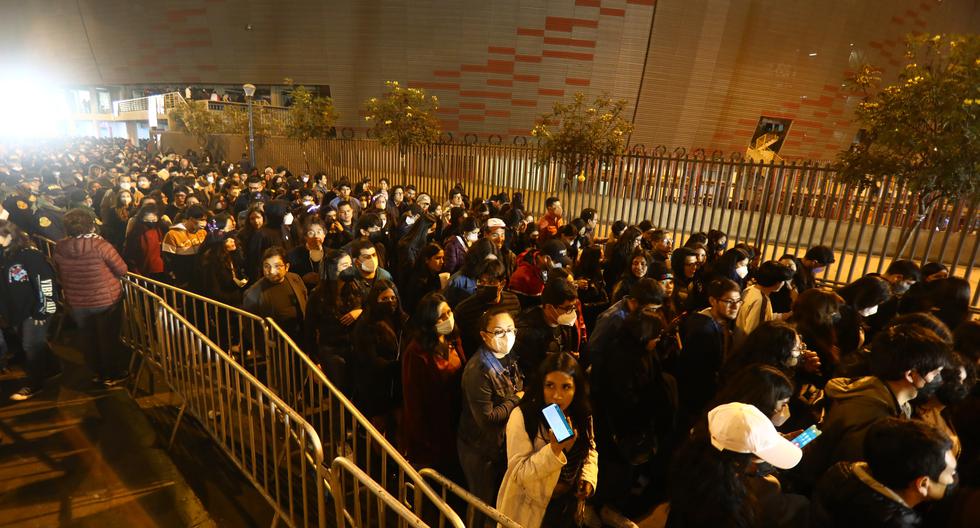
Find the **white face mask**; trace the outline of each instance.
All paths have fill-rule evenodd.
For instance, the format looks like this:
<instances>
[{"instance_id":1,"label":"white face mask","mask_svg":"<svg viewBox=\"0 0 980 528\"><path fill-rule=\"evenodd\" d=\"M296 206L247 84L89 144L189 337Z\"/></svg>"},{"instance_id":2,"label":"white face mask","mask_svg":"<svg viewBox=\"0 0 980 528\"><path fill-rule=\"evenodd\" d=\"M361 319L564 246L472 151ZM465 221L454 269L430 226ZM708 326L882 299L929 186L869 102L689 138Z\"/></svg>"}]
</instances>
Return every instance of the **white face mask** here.
<instances>
[{"instance_id":1,"label":"white face mask","mask_svg":"<svg viewBox=\"0 0 980 528\"><path fill-rule=\"evenodd\" d=\"M284 216L283 220L283 224L288 226L292 224L294 219L292 213L288 213Z\"/></svg>"},{"instance_id":2,"label":"white face mask","mask_svg":"<svg viewBox=\"0 0 980 528\"><path fill-rule=\"evenodd\" d=\"M212 176L208 176L207 175L206 180L209 184L213 184L214 182L214 177Z\"/></svg>"},{"instance_id":3,"label":"white face mask","mask_svg":"<svg viewBox=\"0 0 980 528\"><path fill-rule=\"evenodd\" d=\"M779 427L783 425L790 417L790 412L789 405L787 404L782 407L778 414L772 418L772 422L775 427Z\"/></svg>"},{"instance_id":4,"label":"white face mask","mask_svg":"<svg viewBox=\"0 0 980 528\"><path fill-rule=\"evenodd\" d=\"M570 326L576 325L577 317L577 313L574 311L562 314L557 317L557 321L559 325Z\"/></svg>"},{"instance_id":5,"label":"white face mask","mask_svg":"<svg viewBox=\"0 0 980 528\"><path fill-rule=\"evenodd\" d=\"M473 233L468 233L466 236L466 240L471 243L476 241L478 238L478 232L471 232Z\"/></svg>"},{"instance_id":6,"label":"white face mask","mask_svg":"<svg viewBox=\"0 0 980 528\"><path fill-rule=\"evenodd\" d=\"M748 274L748 270L747 266L740 266L735 269L735 273L737 274L739 278L745 278Z\"/></svg>"},{"instance_id":7,"label":"white face mask","mask_svg":"<svg viewBox=\"0 0 980 528\"><path fill-rule=\"evenodd\" d=\"M499 338L495 337L491 337L490 341L492 342L487 344L490 347L493 354L498 360L508 355L512 349L516 341L516 333L508 333L504 336Z\"/></svg>"},{"instance_id":8,"label":"white face mask","mask_svg":"<svg viewBox=\"0 0 980 528\"><path fill-rule=\"evenodd\" d=\"M131 188L131 183L125 182L119 184L120 189L125 190L130 190Z\"/></svg>"},{"instance_id":9,"label":"white face mask","mask_svg":"<svg viewBox=\"0 0 980 528\"><path fill-rule=\"evenodd\" d=\"M409 216L405 218L404 223L408 226L410 226L414 224L416 220L417 219L413 216Z\"/></svg>"},{"instance_id":10,"label":"white face mask","mask_svg":"<svg viewBox=\"0 0 980 528\"><path fill-rule=\"evenodd\" d=\"M862 316L867 317L871 316L877 313L878 309L878 305L874 305L874 306L869 307L862 310L859 310L859 312Z\"/></svg>"},{"instance_id":11,"label":"white face mask","mask_svg":"<svg viewBox=\"0 0 980 528\"><path fill-rule=\"evenodd\" d=\"M362 261L360 266L363 271L367 273L371 273L375 271L377 267L377 265L374 258L369 258L369 259Z\"/></svg>"},{"instance_id":12,"label":"white face mask","mask_svg":"<svg viewBox=\"0 0 980 528\"><path fill-rule=\"evenodd\" d=\"M447 335L451 333L455 327L455 323L453 314L451 312L446 320L438 322L436 325L436 331L441 335Z\"/></svg>"}]
</instances>

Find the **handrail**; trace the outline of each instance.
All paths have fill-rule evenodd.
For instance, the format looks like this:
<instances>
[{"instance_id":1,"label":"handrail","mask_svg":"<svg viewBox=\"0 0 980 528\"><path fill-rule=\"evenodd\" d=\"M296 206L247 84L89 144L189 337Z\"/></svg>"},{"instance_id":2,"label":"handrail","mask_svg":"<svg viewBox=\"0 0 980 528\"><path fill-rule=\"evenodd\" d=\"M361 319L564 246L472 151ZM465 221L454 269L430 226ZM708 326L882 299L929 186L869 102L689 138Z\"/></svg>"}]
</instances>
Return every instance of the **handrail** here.
<instances>
[{"instance_id":1,"label":"handrail","mask_svg":"<svg viewBox=\"0 0 980 528\"><path fill-rule=\"evenodd\" d=\"M337 517L335 526L342 528L349 526L356 528L372 525L372 513L376 513L380 525L384 526L385 511L381 507L385 507L400 518L399 526L407 525L422 528L428 528L427 524L417 516L360 468L344 457L338 457L331 463L331 490L335 503L344 506L336 508ZM362 486L368 488L369 492L378 497L377 512L375 512L369 500L362 505L359 489ZM346 506L346 499L349 495L354 498L353 515L349 513L351 509ZM348 494L344 474L349 476L353 482L353 489Z\"/></svg>"},{"instance_id":2,"label":"handrail","mask_svg":"<svg viewBox=\"0 0 980 528\"><path fill-rule=\"evenodd\" d=\"M458 514L445 504L411 464L329 379L299 346L271 319L262 319L245 311L195 293L142 276L130 273L127 278L137 284L142 283L160 291L163 299L172 299L173 306L182 308L191 320L201 319L209 334L221 334L219 326L209 322L212 317L202 316L193 300L214 308L213 312L203 311L216 319L237 317L242 328L250 325L257 332L243 332L240 357L253 359L241 362L258 380L275 393L319 432L325 451L337 456L352 456L369 474L378 478L382 485L397 485L399 499L407 504L409 487L414 487L413 504L420 517L423 509L423 498L434 505L443 520L456 528L462 528L464 524ZM397 478L390 478L389 469L397 472ZM248 348L253 349L253 355L247 356Z\"/></svg>"},{"instance_id":3,"label":"handrail","mask_svg":"<svg viewBox=\"0 0 980 528\"><path fill-rule=\"evenodd\" d=\"M168 387L183 400L171 438L172 443L185 411L193 415L208 434L276 511L276 519L282 518L290 527L309 526L326 527L325 493L327 484L322 444L315 429L283 401L155 293L125 278L123 282L128 315L129 328L156 328L155 336L140 344L129 340L141 354L152 353L155 366L161 371ZM142 321L133 317L137 313L143 316ZM148 300L154 307L146 311Z\"/></svg>"},{"instance_id":4,"label":"handrail","mask_svg":"<svg viewBox=\"0 0 980 528\"><path fill-rule=\"evenodd\" d=\"M412 465L330 380L322 371L271 318L266 318L270 341L268 348L270 385L279 389L283 398L321 433L327 450L333 449L335 454L352 456L356 462L364 464L370 475L374 457L381 455L380 467L381 484L387 487L389 478L388 459L394 463L398 472L397 485L399 500L408 503L406 476L415 489L414 512L424 518L422 496L428 499L440 513L440 526L445 522L456 528L463 528L464 524L458 514L441 499ZM349 418L351 429L347 430ZM334 412L335 405L339 412Z\"/></svg>"},{"instance_id":5,"label":"handrail","mask_svg":"<svg viewBox=\"0 0 980 528\"><path fill-rule=\"evenodd\" d=\"M447 492L452 493L468 504L467 510L466 521L467 526L475 526L475 519L477 511L493 521L499 526L506 528L524 528L524 527L471 493L463 487L431 468L423 468L419 472L422 477L433 480L441 487L443 500L447 500Z\"/></svg>"}]
</instances>

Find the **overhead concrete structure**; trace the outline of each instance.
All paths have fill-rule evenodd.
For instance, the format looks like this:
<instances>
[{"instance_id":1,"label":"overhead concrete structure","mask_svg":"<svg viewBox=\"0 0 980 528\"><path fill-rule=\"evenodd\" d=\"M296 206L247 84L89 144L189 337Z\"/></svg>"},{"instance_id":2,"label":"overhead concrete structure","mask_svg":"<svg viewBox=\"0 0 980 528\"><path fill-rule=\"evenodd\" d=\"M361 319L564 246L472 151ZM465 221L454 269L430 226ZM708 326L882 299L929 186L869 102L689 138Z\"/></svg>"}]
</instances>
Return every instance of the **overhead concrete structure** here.
<instances>
[{"instance_id":1,"label":"overhead concrete structure","mask_svg":"<svg viewBox=\"0 0 980 528\"><path fill-rule=\"evenodd\" d=\"M329 85L344 126L363 128L362 101L381 92L386 79L425 89L440 98L442 126L455 134L527 135L535 118L557 100L579 91L626 99L635 118L634 143L745 152L761 116L793 120L779 154L785 158L828 159L852 141L857 128L850 117L857 100L840 88L848 71L864 61L877 65L894 77L902 58L904 35L915 32L977 32L980 28L980 0L620 0L375 1L351 2L244 0L160 0L155 2L115 0L4 0L0 9L0 41L6 60L39 69L66 83L106 85L145 84L281 84L286 76L302 84Z\"/></svg>"}]
</instances>

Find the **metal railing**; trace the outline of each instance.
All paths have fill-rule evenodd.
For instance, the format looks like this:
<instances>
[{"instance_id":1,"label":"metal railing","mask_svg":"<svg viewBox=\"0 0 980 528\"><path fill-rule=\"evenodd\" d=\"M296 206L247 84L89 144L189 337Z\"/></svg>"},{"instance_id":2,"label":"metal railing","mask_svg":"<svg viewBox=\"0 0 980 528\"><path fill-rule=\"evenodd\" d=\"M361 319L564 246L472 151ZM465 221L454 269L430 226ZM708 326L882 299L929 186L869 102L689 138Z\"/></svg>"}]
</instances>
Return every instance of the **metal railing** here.
<instances>
[{"instance_id":1,"label":"metal railing","mask_svg":"<svg viewBox=\"0 0 980 528\"><path fill-rule=\"evenodd\" d=\"M385 487L377 483L366 473L345 457L337 457L331 465L331 490L335 503L343 507L336 507L336 527L341 528L359 528L371 526L385 527L391 525L401 527L413 526L421 528L425 528L429 526L388 492Z\"/></svg>"},{"instance_id":2,"label":"metal railing","mask_svg":"<svg viewBox=\"0 0 980 528\"><path fill-rule=\"evenodd\" d=\"M506 528L523 528L522 526L468 491L468 490L444 476L432 468L425 468L419 471L423 477L434 483L444 501L448 501L451 494L466 504L466 526L471 527L477 526L476 516L480 515L493 522L495 526Z\"/></svg>"},{"instance_id":3,"label":"metal railing","mask_svg":"<svg viewBox=\"0 0 980 528\"><path fill-rule=\"evenodd\" d=\"M245 369L276 394L317 432L327 457L347 456L399 500L410 507L420 518L439 518L440 524L460 528L464 526L459 516L441 499L416 470L387 439L326 376L301 348L271 319L262 319L242 310L146 277L129 274L128 280L156 294L184 315L187 320L198 320L204 329L201 333L215 341L240 339L250 344L240 346L240 353L234 355ZM246 331L227 333L216 321L228 321Z\"/></svg>"},{"instance_id":4,"label":"metal railing","mask_svg":"<svg viewBox=\"0 0 980 528\"><path fill-rule=\"evenodd\" d=\"M251 373L260 379L264 378L263 370L265 366L265 324L262 318L236 307L228 305L207 297L131 272L126 275L130 280L162 297L164 301L189 320L210 339L224 349Z\"/></svg>"},{"instance_id":5,"label":"metal railing","mask_svg":"<svg viewBox=\"0 0 980 528\"><path fill-rule=\"evenodd\" d=\"M840 182L832 165L806 162L756 163L742 159L740 153L726 159L717 153L658 147L648 152L640 146L623 155L587 167L580 175L566 176L560 163L538 164L539 150L521 137L514 138L515 146L503 145L499 136L492 136L489 143L478 144L475 134L460 141L409 149L403 157L395 147L386 147L373 140L313 140L301 150L295 141L270 136L257 150L258 163L302 168L309 159L311 171L324 170L337 179L378 181L382 176L392 183L412 184L440 201L457 182L463 185L470 198L486 198L498 192L522 192L526 210L538 216L545 210L544 202L550 195L559 197L569 218L588 206L599 211L600 233L605 234L615 219L634 224L646 219L669 232L678 246L693 233L716 229L726 232L730 241L744 242L761 250L766 260L790 253L801 256L808 247L821 244L831 247L837 255L836 263L827 267L822 277L833 282L850 282L869 272L883 272L894 259L909 258L921 264L933 260L946 264L952 274L965 277L974 287L973 306L980 305L976 259L980 253L980 211L977 199L940 200L916 228L920 213L915 195L889 178L876 188L860 189ZM182 142L181 135L167 135L163 141ZM345 128L339 135L350 138L353 131Z\"/></svg>"},{"instance_id":6,"label":"metal railing","mask_svg":"<svg viewBox=\"0 0 980 528\"><path fill-rule=\"evenodd\" d=\"M411 464L392 444L326 376L323 372L272 319L266 319L268 331L267 351L269 362L267 385L272 388L319 432L326 452L331 456L342 456L350 459L422 519L436 518L441 526L447 525L459 528L464 526L459 516L434 491Z\"/></svg>"},{"instance_id":7,"label":"metal railing","mask_svg":"<svg viewBox=\"0 0 980 528\"><path fill-rule=\"evenodd\" d=\"M123 280L126 314L123 336L125 342L161 374L168 388L182 400L170 441L172 445L184 414L192 416L274 509L273 527L279 519L293 527L326 527L327 515L326 506L327 480L321 443L315 429L288 405L247 371L159 296L129 280Z\"/></svg>"},{"instance_id":8,"label":"metal railing","mask_svg":"<svg viewBox=\"0 0 980 528\"><path fill-rule=\"evenodd\" d=\"M157 114L164 115L170 110L178 106L187 104L184 98L179 92L168 92L168 93L116 101L113 102L113 111L114 115L129 112L145 112L149 110L150 106L149 99L162 97L163 102L162 106L157 105Z\"/></svg>"}]
</instances>

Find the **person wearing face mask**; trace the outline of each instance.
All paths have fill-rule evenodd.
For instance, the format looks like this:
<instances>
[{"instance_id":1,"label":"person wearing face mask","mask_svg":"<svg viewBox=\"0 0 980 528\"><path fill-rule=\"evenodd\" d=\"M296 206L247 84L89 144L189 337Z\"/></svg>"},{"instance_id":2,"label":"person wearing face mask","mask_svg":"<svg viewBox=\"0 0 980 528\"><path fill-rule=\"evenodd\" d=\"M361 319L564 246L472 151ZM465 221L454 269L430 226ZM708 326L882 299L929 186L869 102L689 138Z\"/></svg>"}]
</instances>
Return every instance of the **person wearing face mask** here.
<instances>
[{"instance_id":1,"label":"person wearing face mask","mask_svg":"<svg viewBox=\"0 0 980 528\"><path fill-rule=\"evenodd\" d=\"M385 217L374 212L362 214L356 222L356 227L355 231L357 235L355 240L368 240L374 245L377 254L379 267L387 268L388 256L388 240L387 232L385 228Z\"/></svg>"},{"instance_id":2,"label":"person wearing face mask","mask_svg":"<svg viewBox=\"0 0 980 528\"><path fill-rule=\"evenodd\" d=\"M159 218L158 207L153 203L140 208L134 215L135 222L126 239L124 246L123 256L129 269L134 273L159 280L164 277L164 262L162 254L162 243L165 231L165 227Z\"/></svg>"},{"instance_id":3,"label":"person wearing face mask","mask_svg":"<svg viewBox=\"0 0 980 528\"><path fill-rule=\"evenodd\" d=\"M103 212L103 222L102 233L105 239L108 241L121 253L123 249L126 227L130 218L134 213L136 208L133 202L133 196L129 190L121 189L114 194L114 201L111 208Z\"/></svg>"},{"instance_id":4,"label":"person wearing face mask","mask_svg":"<svg viewBox=\"0 0 980 528\"><path fill-rule=\"evenodd\" d=\"M357 321L352 333L352 352L350 356L352 399L358 409L391 438L395 437L395 411L401 406L401 368L399 357L404 330L406 329L408 317L402 310L396 286L390 280L379 280L374 283L364 303L364 311Z\"/></svg>"},{"instance_id":5,"label":"person wearing face mask","mask_svg":"<svg viewBox=\"0 0 980 528\"><path fill-rule=\"evenodd\" d=\"M503 309L516 319L521 311L520 302L514 294L506 290L506 279L503 273L503 266L498 260L490 259L484 262L477 278L477 287L476 292L459 303L454 310L457 325L460 329L462 342L465 350L476 350L482 341L480 335L481 328L479 323L483 314L490 310Z\"/></svg>"},{"instance_id":6,"label":"person wearing face mask","mask_svg":"<svg viewBox=\"0 0 980 528\"><path fill-rule=\"evenodd\" d=\"M888 267L881 277L887 281L891 290L891 296L887 301L879 305L876 313L864 318L867 326L867 338L872 339L875 334L886 326L899 312L906 294L914 286L919 283L921 277L919 265L910 260L895 260Z\"/></svg>"},{"instance_id":7,"label":"person wearing face mask","mask_svg":"<svg viewBox=\"0 0 980 528\"><path fill-rule=\"evenodd\" d=\"M289 265L284 251L281 247L275 246L266 250L262 259L262 269L263 277L246 290L243 299L243 309L260 317L270 317L297 343L302 342L304 322L308 299L306 288L299 276L289 271Z\"/></svg>"},{"instance_id":8,"label":"person wearing face mask","mask_svg":"<svg viewBox=\"0 0 980 528\"><path fill-rule=\"evenodd\" d=\"M827 267L835 262L835 257L832 249L826 246L818 245L808 249L804 256L800 261L793 280L796 291L800 293L816 287L816 278L825 271Z\"/></svg>"},{"instance_id":9,"label":"person wearing face mask","mask_svg":"<svg viewBox=\"0 0 980 528\"><path fill-rule=\"evenodd\" d=\"M877 313L879 306L889 300L891 296L891 290L887 281L877 275L867 275L856 280L851 283L836 290L836 293L845 301L840 309L841 319L835 326L836 336L842 362L847 363L850 356L859 351L864 345L866 341L867 326L865 319Z\"/></svg>"},{"instance_id":10,"label":"person wearing face mask","mask_svg":"<svg viewBox=\"0 0 980 528\"><path fill-rule=\"evenodd\" d=\"M467 357L462 348L452 311L442 294L433 292L421 299L412 318L411 340L402 353L401 375L403 391L401 448L415 467L431 467L455 481L462 476L456 449L456 428L461 409L461 373Z\"/></svg>"},{"instance_id":11,"label":"person wearing face mask","mask_svg":"<svg viewBox=\"0 0 980 528\"><path fill-rule=\"evenodd\" d=\"M462 375L462 408L459 422L457 447L468 490L488 504L493 504L507 465L504 436L507 420L523 395L523 377L511 352L515 342L517 333L512 315L503 307L493 307L481 316L478 324L480 340L479 346L467 362Z\"/></svg>"},{"instance_id":12,"label":"person wearing face mask","mask_svg":"<svg viewBox=\"0 0 980 528\"><path fill-rule=\"evenodd\" d=\"M379 266L377 250L370 240L360 239L351 243L350 254L352 258L352 266L340 273L339 278L343 280L350 280L355 282L360 290L362 297L366 298L376 280L392 280L390 273Z\"/></svg>"},{"instance_id":13,"label":"person wearing face mask","mask_svg":"<svg viewBox=\"0 0 980 528\"><path fill-rule=\"evenodd\" d=\"M770 296L784 287L785 283L791 279L793 274L792 270L776 261L766 261L760 265L754 276L755 283L743 290L743 303L735 323L735 332L733 340L733 346L738 347L755 328L767 321L786 319L789 314L778 314L774 312Z\"/></svg>"},{"instance_id":14,"label":"person wearing face mask","mask_svg":"<svg viewBox=\"0 0 980 528\"><path fill-rule=\"evenodd\" d=\"M578 319L577 308L578 293L576 286L565 278L556 276L549 279L541 295L541 305L533 307L520 314L517 319L518 337L514 352L522 371L528 376L532 375L546 354L566 352L578 357L579 351L579 336L576 324Z\"/></svg>"},{"instance_id":15,"label":"person wearing face mask","mask_svg":"<svg viewBox=\"0 0 980 528\"><path fill-rule=\"evenodd\" d=\"M510 279L509 288L516 293L531 298L540 296L549 277L548 274L550 270L561 267L572 266L572 261L567 255L567 245L559 239L552 239L539 246L541 250L529 249L518 257L518 265ZM529 299L522 299L522 305L527 306L534 303Z\"/></svg>"},{"instance_id":16,"label":"person wearing face mask","mask_svg":"<svg viewBox=\"0 0 980 528\"><path fill-rule=\"evenodd\" d=\"M462 266L465 253L472 244L478 240L480 231L476 218L472 217L466 217L459 223L459 232L450 236L445 240L444 245L446 256L442 271L452 274L459 270Z\"/></svg>"},{"instance_id":17,"label":"person wearing face mask","mask_svg":"<svg viewBox=\"0 0 980 528\"><path fill-rule=\"evenodd\" d=\"M749 256L742 248L730 248L721 256L710 262L701 270L700 276L696 276L690 287L686 307L688 311L699 311L709 306L709 301L706 289L708 285L715 280L723 278L734 282L743 290L747 284Z\"/></svg>"},{"instance_id":18,"label":"person wearing face mask","mask_svg":"<svg viewBox=\"0 0 980 528\"><path fill-rule=\"evenodd\" d=\"M915 420L885 418L871 425L863 444L864 457L862 462L841 462L835 465L820 479L812 498L812 518L814 527L847 526L882 526L905 528L925 526L919 505L927 502L943 500L956 486L957 459L953 456L950 438L929 425Z\"/></svg>"},{"instance_id":19,"label":"person wearing face mask","mask_svg":"<svg viewBox=\"0 0 980 528\"><path fill-rule=\"evenodd\" d=\"M868 429L874 422L887 417L911 418L911 402L921 389L928 391L942 383L942 369L949 364L950 345L931 330L916 324L899 324L880 333L871 344L870 360L871 376L856 378L835 378L826 383L825 396L829 403L826 417L821 427L823 433L809 447L808 454L797 475L803 490L833 464L842 461L854 461L863 459L863 448Z\"/></svg>"},{"instance_id":20,"label":"person wearing face mask","mask_svg":"<svg viewBox=\"0 0 980 528\"><path fill-rule=\"evenodd\" d=\"M538 219L537 225L539 234L538 243L540 245L553 238L558 236L558 231L564 224L562 205L559 198L553 196L546 199L545 203L546 207L546 212L542 217Z\"/></svg>"},{"instance_id":21,"label":"person wearing face mask","mask_svg":"<svg viewBox=\"0 0 980 528\"><path fill-rule=\"evenodd\" d=\"M287 259L290 264L290 269L301 277L309 290L315 288L323 274L325 261L324 244L326 236L326 228L317 218L306 224L304 231L305 244L297 246L288 252Z\"/></svg>"},{"instance_id":22,"label":"person wearing face mask","mask_svg":"<svg viewBox=\"0 0 980 528\"><path fill-rule=\"evenodd\" d=\"M174 285L185 289L190 286L196 269L197 254L207 235L207 225L208 211L200 205L192 205L187 208L182 222L173 225L167 232L163 239L162 250L165 271Z\"/></svg>"}]
</instances>

